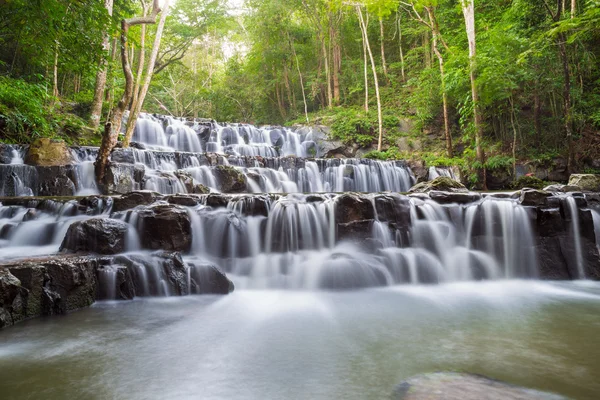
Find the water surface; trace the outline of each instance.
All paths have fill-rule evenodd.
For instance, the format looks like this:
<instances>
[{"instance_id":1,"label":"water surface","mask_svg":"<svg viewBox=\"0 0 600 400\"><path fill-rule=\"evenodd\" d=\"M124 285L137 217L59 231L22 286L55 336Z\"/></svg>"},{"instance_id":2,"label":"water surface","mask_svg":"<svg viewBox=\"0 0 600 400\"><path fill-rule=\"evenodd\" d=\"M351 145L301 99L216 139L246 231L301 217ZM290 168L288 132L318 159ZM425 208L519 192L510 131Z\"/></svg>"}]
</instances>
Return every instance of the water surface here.
<instances>
[{"instance_id":1,"label":"water surface","mask_svg":"<svg viewBox=\"0 0 600 400\"><path fill-rule=\"evenodd\" d=\"M478 373L517 384L581 399L597 399L600 395L600 283L543 283L532 281L502 281L497 282L451 284L435 286L405 286L349 292L257 291L242 290L225 297L199 296L98 303L90 308L59 317L31 320L0 332L0 397L5 399L387 399L397 383L414 374L443 370L451 370Z\"/></svg>"}]
</instances>

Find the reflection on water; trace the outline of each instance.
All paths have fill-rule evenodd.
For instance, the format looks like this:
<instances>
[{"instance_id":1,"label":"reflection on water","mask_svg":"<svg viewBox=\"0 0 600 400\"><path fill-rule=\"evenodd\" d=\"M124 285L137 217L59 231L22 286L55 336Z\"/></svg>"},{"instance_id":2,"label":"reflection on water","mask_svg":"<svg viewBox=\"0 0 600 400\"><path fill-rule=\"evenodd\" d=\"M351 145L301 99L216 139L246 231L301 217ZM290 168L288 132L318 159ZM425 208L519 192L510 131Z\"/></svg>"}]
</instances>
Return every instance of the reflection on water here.
<instances>
[{"instance_id":1,"label":"reflection on water","mask_svg":"<svg viewBox=\"0 0 600 400\"><path fill-rule=\"evenodd\" d=\"M442 370L456 370L483 374L512 383L558 393L580 399L596 399L600 393L600 283L552 283L506 281L483 283L465 283L435 286L407 286L350 292L238 291L227 297L197 296L183 298L147 299L124 303L108 302L62 317L32 320L0 332L0 392L3 399L41 398L46 399L338 399L364 399L387 398L395 384L414 374Z\"/></svg>"}]
</instances>

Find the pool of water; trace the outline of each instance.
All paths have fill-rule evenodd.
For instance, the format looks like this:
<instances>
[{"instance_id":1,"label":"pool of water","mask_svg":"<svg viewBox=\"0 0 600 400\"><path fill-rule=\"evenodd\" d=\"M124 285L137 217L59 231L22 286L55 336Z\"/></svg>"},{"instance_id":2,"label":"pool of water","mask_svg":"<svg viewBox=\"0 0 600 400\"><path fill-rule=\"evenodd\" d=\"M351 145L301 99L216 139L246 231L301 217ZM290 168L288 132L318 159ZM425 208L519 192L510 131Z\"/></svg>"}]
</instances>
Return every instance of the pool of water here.
<instances>
[{"instance_id":1,"label":"pool of water","mask_svg":"<svg viewBox=\"0 0 600 400\"><path fill-rule=\"evenodd\" d=\"M434 286L404 286L348 292L259 291L241 290L224 297L192 296L183 298L141 299L129 302L102 302L66 316L31 320L0 332L0 399L387 399L396 384L414 374L445 370L477 373L512 383L581 399L600 398L600 284L587 282L547 283L532 281L504 281L483 283L465 283Z\"/></svg>"}]
</instances>

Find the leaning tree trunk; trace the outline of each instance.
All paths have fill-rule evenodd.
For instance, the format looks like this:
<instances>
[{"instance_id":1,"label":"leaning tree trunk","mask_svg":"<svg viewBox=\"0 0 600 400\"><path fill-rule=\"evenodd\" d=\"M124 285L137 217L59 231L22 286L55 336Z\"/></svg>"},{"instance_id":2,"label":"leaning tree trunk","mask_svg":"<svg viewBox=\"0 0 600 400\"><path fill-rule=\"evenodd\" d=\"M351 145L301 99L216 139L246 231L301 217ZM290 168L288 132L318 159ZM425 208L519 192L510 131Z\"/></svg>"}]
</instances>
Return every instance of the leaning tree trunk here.
<instances>
[{"instance_id":1,"label":"leaning tree trunk","mask_svg":"<svg viewBox=\"0 0 600 400\"><path fill-rule=\"evenodd\" d=\"M359 22L362 38L363 55L364 75L365 99L364 107L367 114L369 110L369 99L368 76L368 59L366 41L365 34L362 27L362 23L359 19Z\"/></svg>"},{"instance_id":2,"label":"leaning tree trunk","mask_svg":"<svg viewBox=\"0 0 600 400\"><path fill-rule=\"evenodd\" d=\"M105 56L103 55L100 61L98 71L96 75L95 92L91 109L90 124L93 128L97 128L99 125L102 111L102 107L105 87L106 85L108 64ZM108 30L103 31L103 51L108 52L110 48L110 36ZM113 0L105 0L105 7L108 13L108 15L112 17L113 11Z\"/></svg>"},{"instance_id":3,"label":"leaning tree trunk","mask_svg":"<svg viewBox=\"0 0 600 400\"><path fill-rule=\"evenodd\" d=\"M380 46L382 62L383 70L384 75L387 80L388 78L388 74L386 62L385 52L384 33L384 29L383 18L379 16L380 34Z\"/></svg>"},{"instance_id":4,"label":"leaning tree trunk","mask_svg":"<svg viewBox=\"0 0 600 400\"><path fill-rule=\"evenodd\" d=\"M122 97L113 111L110 119L106 124L100 148L95 163L95 174L98 182L102 182L109 162L110 153L116 145L121 126L122 118L125 111L132 98L134 80L129 59L127 39L130 26L145 24L152 24L156 23L156 18L160 11L159 0L153 0L153 10L150 16L146 17L138 17L122 20L121 25L121 52L122 66L126 81L125 88Z\"/></svg>"},{"instance_id":5,"label":"leaning tree trunk","mask_svg":"<svg viewBox=\"0 0 600 400\"><path fill-rule=\"evenodd\" d=\"M360 7L361 6L357 6L357 11L361 25L367 49L371 64L376 94L378 114L378 145L377 150L381 152L382 144L383 131L382 110L377 73L373 56L368 38L367 26L363 17L362 11Z\"/></svg>"},{"instance_id":6,"label":"leaning tree trunk","mask_svg":"<svg viewBox=\"0 0 600 400\"><path fill-rule=\"evenodd\" d=\"M476 40L475 29L474 0L461 0L461 4L465 22L466 31L468 39L469 49L469 74L471 83L473 107L477 159L481 165L483 189L487 190L486 173L484 165L485 159L482 144L483 126L479 106L478 91L476 81Z\"/></svg>"},{"instance_id":7,"label":"leaning tree trunk","mask_svg":"<svg viewBox=\"0 0 600 400\"><path fill-rule=\"evenodd\" d=\"M136 122L146 97L153 74L154 68L160 47L162 36L167 15L168 16L169 0L164 1L164 9L162 13L161 18L158 24L152 51L147 67L147 71L145 75L145 79L139 95L135 109L132 109L128 119L126 133L123 143L123 147L128 147L133 133Z\"/></svg>"}]
</instances>

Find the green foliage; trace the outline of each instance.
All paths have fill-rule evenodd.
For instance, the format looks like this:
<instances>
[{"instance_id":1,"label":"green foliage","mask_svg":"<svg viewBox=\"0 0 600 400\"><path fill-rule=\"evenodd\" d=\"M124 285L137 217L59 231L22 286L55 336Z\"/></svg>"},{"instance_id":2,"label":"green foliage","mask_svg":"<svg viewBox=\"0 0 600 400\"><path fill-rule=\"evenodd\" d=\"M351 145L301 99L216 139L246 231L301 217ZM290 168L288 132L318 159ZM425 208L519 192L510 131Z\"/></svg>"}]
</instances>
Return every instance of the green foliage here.
<instances>
[{"instance_id":1,"label":"green foliage","mask_svg":"<svg viewBox=\"0 0 600 400\"><path fill-rule=\"evenodd\" d=\"M0 77L0 132L9 140L17 140L29 137L33 138L49 134L51 130L51 125L48 121L45 103L47 96L44 87L38 84L31 84L19 79L12 79L4 77Z\"/></svg>"},{"instance_id":2,"label":"green foliage","mask_svg":"<svg viewBox=\"0 0 600 400\"><path fill-rule=\"evenodd\" d=\"M494 155L486 159L485 165L486 169L495 170L503 169L509 171L512 169L515 160L511 157L503 155Z\"/></svg>"},{"instance_id":3,"label":"green foliage","mask_svg":"<svg viewBox=\"0 0 600 400\"><path fill-rule=\"evenodd\" d=\"M512 185L512 188L517 190L525 188L542 189L546 186L548 182L544 182L544 181L536 177L532 176L522 176L515 181Z\"/></svg>"}]
</instances>

